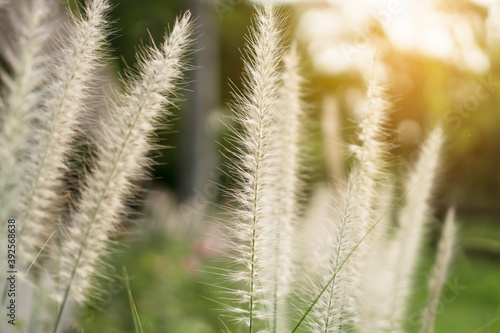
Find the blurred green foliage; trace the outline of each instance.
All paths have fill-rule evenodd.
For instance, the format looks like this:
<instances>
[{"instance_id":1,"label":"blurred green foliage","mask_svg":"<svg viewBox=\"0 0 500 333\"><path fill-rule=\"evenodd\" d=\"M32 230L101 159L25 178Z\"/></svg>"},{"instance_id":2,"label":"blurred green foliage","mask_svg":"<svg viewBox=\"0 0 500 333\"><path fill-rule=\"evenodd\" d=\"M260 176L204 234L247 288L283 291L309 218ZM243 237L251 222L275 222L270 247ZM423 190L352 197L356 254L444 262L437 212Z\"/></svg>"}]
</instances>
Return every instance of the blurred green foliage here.
<instances>
[{"instance_id":1,"label":"blurred green foliage","mask_svg":"<svg viewBox=\"0 0 500 333\"><path fill-rule=\"evenodd\" d=\"M217 304L210 300L214 298L213 289L208 283L215 283L215 277L207 278L202 270L202 260L193 247L193 240L181 237L176 240L166 241L162 234L155 234L146 240L129 242L130 249L125 253L117 254L113 260L116 274L113 282L114 292L108 292L105 298L110 301L101 309L102 301L95 304L101 304L97 307L91 306L87 307L81 314L82 327L89 332L134 332L133 318L128 299L122 268L126 267L130 280L132 294L145 332L194 332L207 333L220 331L223 327L216 310ZM109 290L107 281L101 281L102 290Z\"/></svg>"}]
</instances>

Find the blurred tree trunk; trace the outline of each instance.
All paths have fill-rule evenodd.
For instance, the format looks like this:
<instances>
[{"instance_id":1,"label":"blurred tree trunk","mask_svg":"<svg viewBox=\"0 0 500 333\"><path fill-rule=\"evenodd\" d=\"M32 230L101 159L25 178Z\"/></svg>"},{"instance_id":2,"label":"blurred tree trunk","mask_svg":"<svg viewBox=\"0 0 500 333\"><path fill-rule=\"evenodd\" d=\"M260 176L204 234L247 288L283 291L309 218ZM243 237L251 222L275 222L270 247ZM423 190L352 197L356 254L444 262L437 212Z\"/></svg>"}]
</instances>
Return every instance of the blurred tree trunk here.
<instances>
[{"instance_id":1,"label":"blurred tree trunk","mask_svg":"<svg viewBox=\"0 0 500 333\"><path fill-rule=\"evenodd\" d=\"M179 163L179 185L178 189L180 201L184 201L198 191L203 193L203 187L207 182L210 172L216 169L216 148L214 134L209 125L209 117L219 106L219 61L218 21L216 9L210 0L189 0L188 7L192 11L196 26L195 41L193 48L195 52L193 56L195 69L191 72L189 90L186 94L187 104L186 114L183 115L183 121L181 129L181 134Z\"/></svg>"}]
</instances>

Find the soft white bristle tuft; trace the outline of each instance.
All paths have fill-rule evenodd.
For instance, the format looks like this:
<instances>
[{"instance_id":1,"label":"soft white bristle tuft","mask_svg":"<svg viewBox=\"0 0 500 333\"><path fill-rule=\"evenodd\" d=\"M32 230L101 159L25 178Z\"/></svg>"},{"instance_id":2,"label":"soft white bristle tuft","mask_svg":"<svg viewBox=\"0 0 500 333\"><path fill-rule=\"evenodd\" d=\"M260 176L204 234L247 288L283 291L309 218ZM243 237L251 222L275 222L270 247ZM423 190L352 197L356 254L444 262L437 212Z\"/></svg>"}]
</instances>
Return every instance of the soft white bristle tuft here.
<instances>
[{"instance_id":1,"label":"soft white bristle tuft","mask_svg":"<svg viewBox=\"0 0 500 333\"><path fill-rule=\"evenodd\" d=\"M110 6L107 0L94 0L87 3L85 18L79 15L71 16L71 23L68 29L68 39L59 55L54 72L54 76L47 86L47 95L45 104L46 114L45 122L51 126L39 130L40 140L35 153L33 164L34 171L30 180L26 195L26 200L23 204L23 218L24 224L20 233L23 249L21 253L25 265L31 265L41 248L56 228L64 201L63 180L64 173L67 169L64 159L72 152L71 142L77 134L78 121L87 113L84 103L87 91L95 78L95 72L102 56L99 52L102 48L105 40L106 15Z\"/></svg>"},{"instance_id":2,"label":"soft white bristle tuft","mask_svg":"<svg viewBox=\"0 0 500 333\"><path fill-rule=\"evenodd\" d=\"M276 174L282 172L277 169L276 156L274 152L277 127L276 120L280 88L281 34L278 24L275 7L268 3L262 7L258 7L255 19L255 28L251 30L246 48L247 56L245 60L243 81L245 88L244 93L235 95L235 102L233 106L236 121L242 126L242 133L234 132L232 140L242 147L236 152L229 152L235 157L235 163L228 165L236 175L239 187L233 194L234 207L229 207L233 221L229 233L237 240L233 243L237 253L229 257L239 265L238 269L227 272L232 281L243 282L246 287L228 292L238 305L233 307L229 311L234 320L248 327L253 333L262 323L272 322L273 296L276 286L276 257L275 244L277 231L274 219L278 191L276 191Z\"/></svg>"},{"instance_id":3,"label":"soft white bristle tuft","mask_svg":"<svg viewBox=\"0 0 500 333\"><path fill-rule=\"evenodd\" d=\"M112 236L116 233L122 214L126 207L125 202L133 189L132 180L142 176L144 172L143 168L151 163L145 154L151 149L151 136L160 123L160 118L171 113L164 111L164 107L170 105L175 91L175 85L181 76L185 65L183 57L190 42L191 26L191 16L188 11L182 18L178 19L170 35L166 36L165 41L161 48L152 48L140 59L140 75L128 84L126 92L114 112L111 123L105 125L105 137L98 145L98 158L94 172L88 175L80 200L71 214L70 225L65 229L60 248L60 270L58 279L63 302L69 297L81 303L87 300L92 287L92 277L97 274L103 256L106 252Z\"/></svg>"}]
</instances>

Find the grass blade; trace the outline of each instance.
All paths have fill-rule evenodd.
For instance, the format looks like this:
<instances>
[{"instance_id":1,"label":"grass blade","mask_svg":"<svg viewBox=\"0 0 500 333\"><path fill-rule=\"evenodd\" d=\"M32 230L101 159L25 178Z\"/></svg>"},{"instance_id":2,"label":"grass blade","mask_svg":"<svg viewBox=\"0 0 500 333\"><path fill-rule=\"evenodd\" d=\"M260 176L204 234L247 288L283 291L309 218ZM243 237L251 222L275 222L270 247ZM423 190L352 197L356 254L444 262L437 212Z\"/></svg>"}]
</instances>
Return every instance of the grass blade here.
<instances>
[{"instance_id":1,"label":"grass blade","mask_svg":"<svg viewBox=\"0 0 500 333\"><path fill-rule=\"evenodd\" d=\"M133 318L134 322L135 332L138 333L144 333L142 327L139 315L134 301L132 293L128 274L125 266L123 266L123 273L125 280L127 291L129 301Z\"/></svg>"}]
</instances>

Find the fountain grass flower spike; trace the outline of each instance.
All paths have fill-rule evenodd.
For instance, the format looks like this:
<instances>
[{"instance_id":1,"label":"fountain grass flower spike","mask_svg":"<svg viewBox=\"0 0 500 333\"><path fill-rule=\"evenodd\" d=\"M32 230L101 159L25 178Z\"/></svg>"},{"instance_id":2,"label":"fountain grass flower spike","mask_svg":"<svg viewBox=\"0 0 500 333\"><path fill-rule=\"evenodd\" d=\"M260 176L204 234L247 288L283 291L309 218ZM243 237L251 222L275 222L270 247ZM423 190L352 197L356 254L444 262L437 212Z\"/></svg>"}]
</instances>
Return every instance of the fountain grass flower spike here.
<instances>
[{"instance_id":1,"label":"fountain grass flower spike","mask_svg":"<svg viewBox=\"0 0 500 333\"><path fill-rule=\"evenodd\" d=\"M68 169L65 159L73 152L72 142L78 134L79 121L87 114L84 101L92 83L96 78L95 74L101 64L103 56L102 50L105 42L106 32L106 15L110 7L107 0L95 0L88 2L85 8L85 17L74 13L70 18L70 24L67 30L67 42L62 42L63 48L57 55L57 59L54 70L54 77L50 79L44 104L46 118L43 122L49 125L38 130L40 141L35 147L31 177L27 183L26 197L23 201L22 214L23 227L20 233L20 237L22 248L20 252L25 265L30 265L35 259L44 244L53 232L57 229L64 203L63 178Z\"/></svg>"},{"instance_id":2,"label":"fountain grass flower spike","mask_svg":"<svg viewBox=\"0 0 500 333\"><path fill-rule=\"evenodd\" d=\"M73 299L82 304L91 295L93 276L97 275L111 238L119 228L120 218L125 209L125 201L134 188L132 181L144 175L144 168L152 163L146 155L152 147L152 132L160 126L160 119L171 114L163 108L171 105L175 96L176 87L186 67L185 56L187 49L191 42L192 20L189 12L178 19L170 34L166 34L164 44L160 47L152 47L145 51L140 58L138 75L127 79L126 90L114 108L110 123L104 125L104 137L102 142L97 143L98 157L94 170L87 175L80 199L71 213L69 225L63 229L60 248L58 253L60 264L58 298L60 305L57 315L59 321L67 299Z\"/></svg>"},{"instance_id":3,"label":"fountain grass flower spike","mask_svg":"<svg viewBox=\"0 0 500 333\"><path fill-rule=\"evenodd\" d=\"M277 323L276 316L278 297L281 293L276 287L280 285L276 269L280 270L279 275L290 269L277 264L280 257L279 252L289 246L285 241L288 236L283 235L281 244L277 249L276 244L280 230L276 218L278 198L284 189L280 186L282 172L281 157L278 153L277 143L281 140L280 136L286 127L277 124L285 118L280 113L280 93L287 93L297 87L287 87L281 90L282 82L281 63L283 59L282 34L276 8L269 1L258 8L254 19L255 27L250 30L250 35L247 39L246 56L244 63L244 91L235 93L233 106L234 118L241 126L242 132L233 131L231 141L236 150L230 153L235 161L228 165L237 183L237 189L230 193L232 201L229 208L231 223L229 234L236 250L230 256L237 267L227 273L232 283L238 283L242 287L228 290L229 297L235 304L228 309L231 318L247 327L249 332L261 331L265 326L270 331L275 331ZM293 141L285 144L294 145Z\"/></svg>"},{"instance_id":4,"label":"fountain grass flower spike","mask_svg":"<svg viewBox=\"0 0 500 333\"><path fill-rule=\"evenodd\" d=\"M385 176L385 156L387 149L387 144L385 140L385 127L389 105L382 89L376 82L372 81L368 87L368 108L359 110L362 120L358 126L358 135L359 145L352 145L355 158L354 166L350 172L346 185L339 187L336 193L332 194L331 213L326 220L326 226L328 241L323 244L325 248L318 250L322 253L321 272L318 283L312 289L311 299L315 299L311 315L308 319L309 328L314 332L338 332L358 321L358 305L362 297L361 290L362 280L361 275L362 268L366 265L367 255L372 250L374 233L371 232L379 224L376 201L382 188L381 183Z\"/></svg>"},{"instance_id":5,"label":"fountain grass flower spike","mask_svg":"<svg viewBox=\"0 0 500 333\"><path fill-rule=\"evenodd\" d=\"M26 190L27 182L26 177L30 170L31 160L31 147L37 139L33 136L34 130L34 123L40 121L42 103L44 97L42 87L48 73L45 65L47 58L42 49L47 40L51 30L46 21L48 16L48 7L45 0L35 0L28 5L23 3L18 14L13 9L10 13L14 31L14 35L18 37L15 41L2 48L3 59L10 68L10 72L2 70L0 74L3 83L1 115L0 150L0 227L0 245L5 248L4 243L6 239L7 220L17 216L20 212L20 199ZM0 265L4 266L4 261Z\"/></svg>"}]
</instances>

